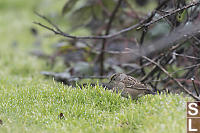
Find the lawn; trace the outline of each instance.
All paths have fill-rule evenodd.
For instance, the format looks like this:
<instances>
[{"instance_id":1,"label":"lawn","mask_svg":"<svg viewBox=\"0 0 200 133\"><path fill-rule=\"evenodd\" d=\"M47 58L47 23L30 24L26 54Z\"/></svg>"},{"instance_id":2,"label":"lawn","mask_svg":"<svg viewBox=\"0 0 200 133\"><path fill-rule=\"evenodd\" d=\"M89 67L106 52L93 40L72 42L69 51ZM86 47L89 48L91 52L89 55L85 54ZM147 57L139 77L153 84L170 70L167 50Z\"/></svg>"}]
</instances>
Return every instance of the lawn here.
<instances>
[{"instance_id":1,"label":"lawn","mask_svg":"<svg viewBox=\"0 0 200 133\"><path fill-rule=\"evenodd\" d=\"M37 10L38 12L52 14L56 12L60 12L62 6L65 0L54 1L52 0L36 0L32 1L20 0L2 0L0 3L0 23L1 27L0 32L0 101L0 118L3 122L3 125L0 125L0 133L15 132L15 133L30 132L93 132L117 132L152 133L182 133L186 132L186 102L192 99L177 95L170 94L168 95L148 95L136 101L124 98L118 95L105 90L98 85L94 87L88 86L82 89L78 87L74 88L56 82L52 79L47 79L40 74L40 71L45 70L51 70L44 60L39 59L29 54L29 52L37 47L32 45L36 39L31 35L30 28L33 27L37 27L31 22L36 21L41 21L33 12L33 10ZM52 38L46 38L43 40L45 45L42 47L44 51L51 52L50 44L58 38L52 36ZM65 70L61 65L56 65L54 70L60 71ZM59 116L60 112L64 114L64 118L60 120ZM45 33L45 29L36 28L40 29L41 34Z\"/></svg>"}]
</instances>

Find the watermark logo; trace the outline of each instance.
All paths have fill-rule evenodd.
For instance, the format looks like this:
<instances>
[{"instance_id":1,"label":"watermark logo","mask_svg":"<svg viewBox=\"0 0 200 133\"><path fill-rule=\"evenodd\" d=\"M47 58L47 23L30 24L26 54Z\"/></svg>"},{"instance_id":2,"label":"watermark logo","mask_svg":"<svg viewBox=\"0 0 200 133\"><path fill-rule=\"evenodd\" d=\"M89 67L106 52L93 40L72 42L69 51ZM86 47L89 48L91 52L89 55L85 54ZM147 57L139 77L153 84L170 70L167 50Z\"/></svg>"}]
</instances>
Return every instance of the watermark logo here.
<instances>
[{"instance_id":1,"label":"watermark logo","mask_svg":"<svg viewBox=\"0 0 200 133\"><path fill-rule=\"evenodd\" d=\"M187 102L187 133L200 133L200 102Z\"/></svg>"}]
</instances>

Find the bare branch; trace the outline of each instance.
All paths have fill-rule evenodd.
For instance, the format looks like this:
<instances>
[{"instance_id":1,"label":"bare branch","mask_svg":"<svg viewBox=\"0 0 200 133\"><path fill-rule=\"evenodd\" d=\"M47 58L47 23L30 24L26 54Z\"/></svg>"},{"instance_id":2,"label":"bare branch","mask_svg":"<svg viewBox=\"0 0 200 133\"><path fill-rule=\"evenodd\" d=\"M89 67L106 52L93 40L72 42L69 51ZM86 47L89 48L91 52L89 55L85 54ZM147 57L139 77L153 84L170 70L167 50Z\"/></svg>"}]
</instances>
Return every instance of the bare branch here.
<instances>
[{"instance_id":1,"label":"bare branch","mask_svg":"<svg viewBox=\"0 0 200 133\"><path fill-rule=\"evenodd\" d=\"M107 35L111 32L110 31L112 25L112 21L113 22L117 12L123 0L119 0L112 13L109 19L109 21L107 25L105 35ZM104 53L105 47L107 40L105 39L103 39L102 44L101 52L99 56L100 58L99 57L100 61L100 75L102 76L104 73Z\"/></svg>"},{"instance_id":2,"label":"bare branch","mask_svg":"<svg viewBox=\"0 0 200 133\"><path fill-rule=\"evenodd\" d=\"M194 82L194 78L191 78L193 85L193 86L198 97L199 97L199 94L197 90L196 86Z\"/></svg>"},{"instance_id":3,"label":"bare branch","mask_svg":"<svg viewBox=\"0 0 200 133\"><path fill-rule=\"evenodd\" d=\"M44 25L40 23L36 22L33 23L36 24L55 33L56 34L73 39L106 39L118 36L119 35L125 33L134 29L146 27L156 22L169 16L177 13L181 11L189 8L200 4L200 2L198 2L190 4L178 9L172 11L163 16L160 17L155 20L151 21L148 23L146 23L147 19L149 19L149 16L148 18L143 20L138 23L127 28L121 30L112 34L110 34L102 36L75 36L68 34L64 32L56 26L47 18L41 15L37 15L42 18L48 22L50 22L50 23L55 29L52 28Z\"/></svg>"},{"instance_id":4,"label":"bare branch","mask_svg":"<svg viewBox=\"0 0 200 133\"><path fill-rule=\"evenodd\" d=\"M184 57L197 60L200 60L200 58L194 57L195 56L190 56L182 54L178 54L174 52L175 53L171 53L174 55Z\"/></svg>"},{"instance_id":5,"label":"bare branch","mask_svg":"<svg viewBox=\"0 0 200 133\"><path fill-rule=\"evenodd\" d=\"M51 20L44 16L35 11L33 12L38 16L42 18L55 28L55 29L61 33L63 33L63 31L61 31L59 27L51 21Z\"/></svg>"},{"instance_id":6,"label":"bare branch","mask_svg":"<svg viewBox=\"0 0 200 133\"><path fill-rule=\"evenodd\" d=\"M194 6L196 6L200 4L200 2L195 2L197 3L194 3L187 5L175 10L171 11L168 13L164 15L163 16L156 19L150 22L143 25L144 26L148 26L159 21L160 21L160 20L175 14L184 10L190 8Z\"/></svg>"},{"instance_id":7,"label":"bare branch","mask_svg":"<svg viewBox=\"0 0 200 133\"><path fill-rule=\"evenodd\" d=\"M181 88L188 94L196 100L198 100L199 102L200 98L194 95L192 94L194 93L192 93L185 88L179 81L172 76L171 75L171 74L167 72L169 71L167 71L159 64L145 56L143 56L141 57L149 61L150 62L151 62L160 68L160 70L161 70L169 77L174 81L175 81L180 88Z\"/></svg>"}]
</instances>

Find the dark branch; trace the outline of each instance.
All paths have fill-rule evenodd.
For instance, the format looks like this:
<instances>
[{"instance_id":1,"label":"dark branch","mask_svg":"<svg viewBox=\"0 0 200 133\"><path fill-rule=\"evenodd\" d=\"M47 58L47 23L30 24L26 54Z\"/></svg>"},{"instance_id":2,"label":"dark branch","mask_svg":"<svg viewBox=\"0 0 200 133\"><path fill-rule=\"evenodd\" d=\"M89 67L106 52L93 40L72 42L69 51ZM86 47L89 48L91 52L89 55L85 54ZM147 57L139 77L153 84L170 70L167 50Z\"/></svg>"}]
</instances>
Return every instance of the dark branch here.
<instances>
[{"instance_id":1,"label":"dark branch","mask_svg":"<svg viewBox=\"0 0 200 133\"><path fill-rule=\"evenodd\" d=\"M199 97L199 94L197 90L196 86L194 82L194 78L191 78L193 85L193 86L198 97Z\"/></svg>"},{"instance_id":2,"label":"dark branch","mask_svg":"<svg viewBox=\"0 0 200 133\"><path fill-rule=\"evenodd\" d=\"M174 55L187 58L198 60L200 60L200 58L194 57L195 56L190 56L182 54L172 53Z\"/></svg>"},{"instance_id":3,"label":"dark branch","mask_svg":"<svg viewBox=\"0 0 200 133\"><path fill-rule=\"evenodd\" d=\"M176 79L167 71L159 64L157 63L145 56L143 56L141 57L149 61L150 62L151 62L157 66L158 66L160 70L161 70L169 77L175 82L176 82L179 87L181 88L188 94L196 100L198 100L199 102L200 98L194 95L192 95L194 94L189 91L187 90L189 89L187 89Z\"/></svg>"},{"instance_id":4,"label":"dark branch","mask_svg":"<svg viewBox=\"0 0 200 133\"><path fill-rule=\"evenodd\" d=\"M109 19L109 21L106 28L105 36L109 34L110 33L111 25L112 27L112 22L113 22L117 12L123 0L119 0L111 15ZM102 76L104 73L104 53L105 47L107 40L105 39L103 39L102 44L101 52L99 56L100 58L100 75Z\"/></svg>"},{"instance_id":5,"label":"dark branch","mask_svg":"<svg viewBox=\"0 0 200 133\"><path fill-rule=\"evenodd\" d=\"M119 35L125 33L134 29L146 27L150 25L159 21L160 20L170 16L171 15L175 14L179 12L189 8L200 4L200 2L198 2L190 4L178 9L172 11L163 16L160 17L155 20L151 21L148 23L146 23L147 19L149 19L149 16L148 18L143 20L138 23L127 28L120 30L122 31L115 32L115 33L102 36L75 36L65 33L56 26L47 18L41 15L37 15L42 18L48 22L50 21L50 23L55 29L49 27L37 22L34 22L34 24L36 24L55 33L56 34L73 39L106 39L114 37Z\"/></svg>"}]
</instances>

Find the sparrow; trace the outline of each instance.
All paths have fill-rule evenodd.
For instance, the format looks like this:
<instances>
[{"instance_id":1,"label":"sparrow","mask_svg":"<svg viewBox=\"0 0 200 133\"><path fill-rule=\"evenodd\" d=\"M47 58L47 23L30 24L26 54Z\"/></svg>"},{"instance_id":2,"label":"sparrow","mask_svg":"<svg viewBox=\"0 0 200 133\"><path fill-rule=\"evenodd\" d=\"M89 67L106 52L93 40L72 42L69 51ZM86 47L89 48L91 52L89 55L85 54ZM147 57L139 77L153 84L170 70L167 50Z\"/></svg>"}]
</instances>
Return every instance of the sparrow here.
<instances>
[{"instance_id":1,"label":"sparrow","mask_svg":"<svg viewBox=\"0 0 200 133\"><path fill-rule=\"evenodd\" d=\"M109 83L111 87L112 85L112 90L117 93L121 92L121 96L126 97L128 97L130 95L132 99L138 99L138 98L147 94L155 94L150 86L145 85L143 84L135 78L131 76L129 76L123 73L117 73L113 74L110 78L110 82Z\"/></svg>"}]
</instances>

